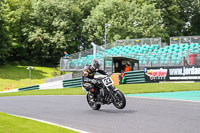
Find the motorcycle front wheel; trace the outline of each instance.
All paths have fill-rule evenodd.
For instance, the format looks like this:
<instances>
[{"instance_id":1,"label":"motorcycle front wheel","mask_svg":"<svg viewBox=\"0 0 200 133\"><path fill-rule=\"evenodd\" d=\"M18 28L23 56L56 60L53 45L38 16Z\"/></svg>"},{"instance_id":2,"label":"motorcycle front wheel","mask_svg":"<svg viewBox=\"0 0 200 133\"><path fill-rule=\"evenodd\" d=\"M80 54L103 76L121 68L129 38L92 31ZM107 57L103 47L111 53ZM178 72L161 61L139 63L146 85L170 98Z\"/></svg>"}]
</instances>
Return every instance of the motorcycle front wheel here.
<instances>
[{"instance_id":1,"label":"motorcycle front wheel","mask_svg":"<svg viewBox=\"0 0 200 133\"><path fill-rule=\"evenodd\" d=\"M120 109L123 109L126 105L126 100L124 94L120 91L118 90L114 92L115 101L114 99L113 104L116 108Z\"/></svg>"},{"instance_id":2,"label":"motorcycle front wheel","mask_svg":"<svg viewBox=\"0 0 200 133\"><path fill-rule=\"evenodd\" d=\"M97 104L96 101L96 100L93 94L89 93L87 95L87 101L90 107L94 110L99 110L101 106L101 104Z\"/></svg>"}]
</instances>

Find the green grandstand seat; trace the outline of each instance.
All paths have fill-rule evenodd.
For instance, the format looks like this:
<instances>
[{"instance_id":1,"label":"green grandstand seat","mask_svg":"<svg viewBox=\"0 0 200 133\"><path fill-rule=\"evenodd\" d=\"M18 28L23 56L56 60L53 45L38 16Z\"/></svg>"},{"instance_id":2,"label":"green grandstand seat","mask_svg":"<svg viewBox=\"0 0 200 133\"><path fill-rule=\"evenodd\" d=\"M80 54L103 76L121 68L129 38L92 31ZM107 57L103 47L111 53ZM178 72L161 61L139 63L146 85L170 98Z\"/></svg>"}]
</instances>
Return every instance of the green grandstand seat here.
<instances>
[{"instance_id":1,"label":"green grandstand seat","mask_svg":"<svg viewBox=\"0 0 200 133\"><path fill-rule=\"evenodd\" d=\"M164 49L170 49L170 46L165 46Z\"/></svg>"},{"instance_id":2,"label":"green grandstand seat","mask_svg":"<svg viewBox=\"0 0 200 133\"><path fill-rule=\"evenodd\" d=\"M191 47L195 47L196 45L196 43L191 43L190 45Z\"/></svg>"},{"instance_id":3,"label":"green grandstand seat","mask_svg":"<svg viewBox=\"0 0 200 133\"><path fill-rule=\"evenodd\" d=\"M143 64L147 64L147 60L143 60Z\"/></svg>"},{"instance_id":4,"label":"green grandstand seat","mask_svg":"<svg viewBox=\"0 0 200 133\"><path fill-rule=\"evenodd\" d=\"M97 59L101 59L102 57L103 56L96 55L96 57Z\"/></svg>"},{"instance_id":5,"label":"green grandstand seat","mask_svg":"<svg viewBox=\"0 0 200 133\"><path fill-rule=\"evenodd\" d=\"M172 47L168 50L171 51L173 52L175 49Z\"/></svg>"},{"instance_id":6,"label":"green grandstand seat","mask_svg":"<svg viewBox=\"0 0 200 133\"><path fill-rule=\"evenodd\" d=\"M190 45L186 45L185 48L188 49L190 48Z\"/></svg>"},{"instance_id":7,"label":"green grandstand seat","mask_svg":"<svg viewBox=\"0 0 200 133\"><path fill-rule=\"evenodd\" d=\"M174 49L180 49L180 46L175 46Z\"/></svg>"},{"instance_id":8,"label":"green grandstand seat","mask_svg":"<svg viewBox=\"0 0 200 133\"><path fill-rule=\"evenodd\" d=\"M188 50L192 53L195 53L195 48L192 47Z\"/></svg>"},{"instance_id":9,"label":"green grandstand seat","mask_svg":"<svg viewBox=\"0 0 200 133\"><path fill-rule=\"evenodd\" d=\"M172 54L173 52L174 51L170 50L169 49L168 54Z\"/></svg>"},{"instance_id":10,"label":"green grandstand seat","mask_svg":"<svg viewBox=\"0 0 200 133\"><path fill-rule=\"evenodd\" d=\"M165 58L166 57L162 56L160 58L160 63L163 64L164 64Z\"/></svg>"},{"instance_id":11,"label":"green grandstand seat","mask_svg":"<svg viewBox=\"0 0 200 133\"><path fill-rule=\"evenodd\" d=\"M165 49L164 52L164 53L168 53L169 51L169 49Z\"/></svg>"},{"instance_id":12,"label":"green grandstand seat","mask_svg":"<svg viewBox=\"0 0 200 133\"><path fill-rule=\"evenodd\" d=\"M132 54L133 53L137 51L136 49L131 49Z\"/></svg>"},{"instance_id":13,"label":"green grandstand seat","mask_svg":"<svg viewBox=\"0 0 200 133\"><path fill-rule=\"evenodd\" d=\"M180 49L180 53L181 52L185 50L185 47L181 47Z\"/></svg>"},{"instance_id":14,"label":"green grandstand seat","mask_svg":"<svg viewBox=\"0 0 200 133\"><path fill-rule=\"evenodd\" d=\"M153 50L152 53L158 53L158 50Z\"/></svg>"},{"instance_id":15,"label":"green grandstand seat","mask_svg":"<svg viewBox=\"0 0 200 133\"><path fill-rule=\"evenodd\" d=\"M181 60L179 59L175 61L175 64L180 64L181 62Z\"/></svg>"},{"instance_id":16,"label":"green grandstand seat","mask_svg":"<svg viewBox=\"0 0 200 133\"><path fill-rule=\"evenodd\" d=\"M130 51L132 48L131 46L127 46L127 47Z\"/></svg>"},{"instance_id":17,"label":"green grandstand seat","mask_svg":"<svg viewBox=\"0 0 200 133\"><path fill-rule=\"evenodd\" d=\"M151 61L154 61L154 57L150 57L149 60L149 61L153 62Z\"/></svg>"},{"instance_id":18,"label":"green grandstand seat","mask_svg":"<svg viewBox=\"0 0 200 133\"><path fill-rule=\"evenodd\" d=\"M158 62L157 58L154 60L153 60L152 64L158 64Z\"/></svg>"},{"instance_id":19,"label":"green grandstand seat","mask_svg":"<svg viewBox=\"0 0 200 133\"><path fill-rule=\"evenodd\" d=\"M169 46L174 47L178 46L178 44L172 44Z\"/></svg>"},{"instance_id":20,"label":"green grandstand seat","mask_svg":"<svg viewBox=\"0 0 200 133\"><path fill-rule=\"evenodd\" d=\"M108 57L110 55L107 53L105 53L105 56Z\"/></svg>"},{"instance_id":21,"label":"green grandstand seat","mask_svg":"<svg viewBox=\"0 0 200 133\"><path fill-rule=\"evenodd\" d=\"M181 47L185 47L187 45L185 44L184 43L179 46Z\"/></svg>"},{"instance_id":22,"label":"green grandstand seat","mask_svg":"<svg viewBox=\"0 0 200 133\"><path fill-rule=\"evenodd\" d=\"M169 64L170 59L169 58L165 58L164 63L165 64Z\"/></svg>"},{"instance_id":23,"label":"green grandstand seat","mask_svg":"<svg viewBox=\"0 0 200 133\"><path fill-rule=\"evenodd\" d=\"M200 46L197 42L196 44L196 47L194 48L200 48Z\"/></svg>"},{"instance_id":24,"label":"green grandstand seat","mask_svg":"<svg viewBox=\"0 0 200 133\"><path fill-rule=\"evenodd\" d=\"M188 57L188 52L184 52L183 55L184 57Z\"/></svg>"},{"instance_id":25,"label":"green grandstand seat","mask_svg":"<svg viewBox=\"0 0 200 133\"><path fill-rule=\"evenodd\" d=\"M175 49L175 52L178 53L179 53L180 50L179 49Z\"/></svg>"},{"instance_id":26,"label":"green grandstand seat","mask_svg":"<svg viewBox=\"0 0 200 133\"><path fill-rule=\"evenodd\" d=\"M164 51L164 48L160 48L159 51Z\"/></svg>"},{"instance_id":27,"label":"green grandstand seat","mask_svg":"<svg viewBox=\"0 0 200 133\"><path fill-rule=\"evenodd\" d=\"M148 45L142 45L142 48L147 48Z\"/></svg>"},{"instance_id":28,"label":"green grandstand seat","mask_svg":"<svg viewBox=\"0 0 200 133\"><path fill-rule=\"evenodd\" d=\"M199 48L195 50L195 53L200 53L200 48Z\"/></svg>"},{"instance_id":29,"label":"green grandstand seat","mask_svg":"<svg viewBox=\"0 0 200 133\"><path fill-rule=\"evenodd\" d=\"M152 45L154 46L154 49L158 49L159 47L159 45L157 44Z\"/></svg>"},{"instance_id":30,"label":"green grandstand seat","mask_svg":"<svg viewBox=\"0 0 200 133\"><path fill-rule=\"evenodd\" d=\"M135 49L139 46L135 45L131 47L133 48L131 49Z\"/></svg>"},{"instance_id":31,"label":"green grandstand seat","mask_svg":"<svg viewBox=\"0 0 200 133\"><path fill-rule=\"evenodd\" d=\"M105 61L105 66L107 67L112 65L112 61Z\"/></svg>"},{"instance_id":32,"label":"green grandstand seat","mask_svg":"<svg viewBox=\"0 0 200 133\"><path fill-rule=\"evenodd\" d=\"M87 59L87 57L82 57L79 59Z\"/></svg>"},{"instance_id":33,"label":"green grandstand seat","mask_svg":"<svg viewBox=\"0 0 200 133\"><path fill-rule=\"evenodd\" d=\"M164 60L160 60L160 64L164 64Z\"/></svg>"},{"instance_id":34,"label":"green grandstand seat","mask_svg":"<svg viewBox=\"0 0 200 133\"><path fill-rule=\"evenodd\" d=\"M151 45L149 48L149 50L154 50L154 45Z\"/></svg>"},{"instance_id":35,"label":"green grandstand seat","mask_svg":"<svg viewBox=\"0 0 200 133\"><path fill-rule=\"evenodd\" d=\"M171 64L175 64L176 60L174 59L172 59L171 62Z\"/></svg>"},{"instance_id":36,"label":"green grandstand seat","mask_svg":"<svg viewBox=\"0 0 200 133\"><path fill-rule=\"evenodd\" d=\"M105 52L109 52L110 49L106 49Z\"/></svg>"}]
</instances>

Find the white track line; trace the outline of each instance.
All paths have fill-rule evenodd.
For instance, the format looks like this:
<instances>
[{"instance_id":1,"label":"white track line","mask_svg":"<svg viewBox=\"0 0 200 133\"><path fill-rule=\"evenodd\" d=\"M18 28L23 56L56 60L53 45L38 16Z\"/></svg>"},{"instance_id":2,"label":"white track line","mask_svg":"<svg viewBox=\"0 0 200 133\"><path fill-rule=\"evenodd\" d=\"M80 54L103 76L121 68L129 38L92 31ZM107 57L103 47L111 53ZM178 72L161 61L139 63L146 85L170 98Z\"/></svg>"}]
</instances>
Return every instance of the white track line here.
<instances>
[{"instance_id":1,"label":"white track line","mask_svg":"<svg viewBox=\"0 0 200 133\"><path fill-rule=\"evenodd\" d=\"M165 98L151 97L137 96L125 96L128 97L138 98L145 99L152 99L165 100L177 101L188 102L195 102L200 103L200 101L188 100L175 99Z\"/></svg>"},{"instance_id":2,"label":"white track line","mask_svg":"<svg viewBox=\"0 0 200 133\"><path fill-rule=\"evenodd\" d=\"M48 124L57 126L71 130L82 133L91 133L89 132L88 132L81 130L69 127L61 125L55 123L42 120L29 117L18 115L8 113L6 114L12 115L18 117L24 118L36 121Z\"/></svg>"}]
</instances>

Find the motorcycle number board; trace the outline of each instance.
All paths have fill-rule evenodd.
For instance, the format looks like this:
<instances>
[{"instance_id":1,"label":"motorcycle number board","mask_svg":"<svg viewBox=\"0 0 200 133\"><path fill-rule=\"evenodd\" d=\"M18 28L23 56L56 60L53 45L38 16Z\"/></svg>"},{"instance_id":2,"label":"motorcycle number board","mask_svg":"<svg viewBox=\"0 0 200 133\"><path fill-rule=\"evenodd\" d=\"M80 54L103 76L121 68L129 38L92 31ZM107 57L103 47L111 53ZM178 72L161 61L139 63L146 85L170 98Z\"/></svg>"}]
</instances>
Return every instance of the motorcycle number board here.
<instances>
[{"instance_id":1,"label":"motorcycle number board","mask_svg":"<svg viewBox=\"0 0 200 133\"><path fill-rule=\"evenodd\" d=\"M109 86L113 84L113 82L111 78L107 77L108 78L105 78L102 80L105 86Z\"/></svg>"}]
</instances>

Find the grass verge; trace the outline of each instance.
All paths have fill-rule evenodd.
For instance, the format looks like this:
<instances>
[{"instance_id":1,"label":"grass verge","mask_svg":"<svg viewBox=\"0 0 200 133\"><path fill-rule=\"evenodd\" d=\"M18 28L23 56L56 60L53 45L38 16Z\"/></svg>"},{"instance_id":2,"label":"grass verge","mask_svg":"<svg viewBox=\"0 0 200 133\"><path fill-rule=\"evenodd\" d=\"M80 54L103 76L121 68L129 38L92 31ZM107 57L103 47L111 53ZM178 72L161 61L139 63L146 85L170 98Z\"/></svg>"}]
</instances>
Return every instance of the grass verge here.
<instances>
[{"instance_id":1,"label":"grass verge","mask_svg":"<svg viewBox=\"0 0 200 133\"><path fill-rule=\"evenodd\" d=\"M126 84L115 86L125 94L131 94L144 93L148 93L165 92L170 92L183 91L187 91L200 90L200 83L150 83L146 84ZM79 87L75 88L70 88L58 89L40 90L25 91L10 93L0 93L0 97L5 96L14 96L33 95L85 95L84 91Z\"/></svg>"},{"instance_id":2,"label":"grass verge","mask_svg":"<svg viewBox=\"0 0 200 133\"><path fill-rule=\"evenodd\" d=\"M18 96L33 95L83 95L85 94L83 90L79 87L75 88L71 88L57 89L39 90L36 90L24 91L9 93L0 93L0 97L5 96Z\"/></svg>"},{"instance_id":3,"label":"grass verge","mask_svg":"<svg viewBox=\"0 0 200 133\"><path fill-rule=\"evenodd\" d=\"M40 84L45 82L45 78L50 78L54 76L58 73L58 72L59 71L54 68L47 67L43 67L33 66L34 68L35 69L31 70L31 80L30 82L29 76L29 72L27 69L28 66L9 65L6 65L0 67L0 91L17 88L25 87L33 85Z\"/></svg>"},{"instance_id":4,"label":"grass verge","mask_svg":"<svg viewBox=\"0 0 200 133\"><path fill-rule=\"evenodd\" d=\"M53 125L51 125L44 123L36 121L23 118L10 115L9 115L5 113L0 112L0 132L5 133L75 133L75 131L70 130L60 127Z\"/></svg>"},{"instance_id":5,"label":"grass verge","mask_svg":"<svg viewBox=\"0 0 200 133\"><path fill-rule=\"evenodd\" d=\"M151 93L168 92L185 91L189 91L200 90L200 83L149 83L145 84L131 84L121 85L117 87L124 93L127 94L146 93Z\"/></svg>"}]
</instances>

